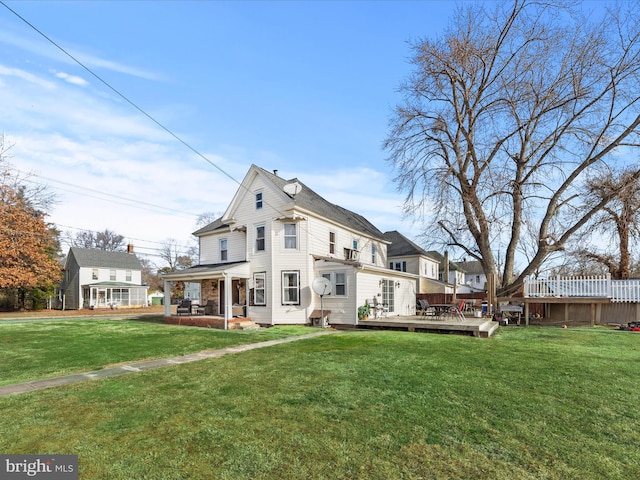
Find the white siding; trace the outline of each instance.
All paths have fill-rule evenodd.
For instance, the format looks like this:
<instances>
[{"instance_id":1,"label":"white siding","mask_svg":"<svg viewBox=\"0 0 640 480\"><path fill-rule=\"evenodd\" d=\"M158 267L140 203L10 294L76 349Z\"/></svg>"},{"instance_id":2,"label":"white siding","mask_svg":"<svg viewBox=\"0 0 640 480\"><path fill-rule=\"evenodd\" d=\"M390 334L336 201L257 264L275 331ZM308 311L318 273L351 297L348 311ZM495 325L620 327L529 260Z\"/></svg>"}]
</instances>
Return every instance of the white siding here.
<instances>
[{"instance_id":1,"label":"white siding","mask_svg":"<svg viewBox=\"0 0 640 480\"><path fill-rule=\"evenodd\" d=\"M246 240L246 233L239 231L235 231L231 232L227 231L208 235L201 237L200 242L200 264L213 264L222 263L220 251L220 239L227 239L227 258L226 262L234 262L246 260L246 252L245 248Z\"/></svg>"}]
</instances>

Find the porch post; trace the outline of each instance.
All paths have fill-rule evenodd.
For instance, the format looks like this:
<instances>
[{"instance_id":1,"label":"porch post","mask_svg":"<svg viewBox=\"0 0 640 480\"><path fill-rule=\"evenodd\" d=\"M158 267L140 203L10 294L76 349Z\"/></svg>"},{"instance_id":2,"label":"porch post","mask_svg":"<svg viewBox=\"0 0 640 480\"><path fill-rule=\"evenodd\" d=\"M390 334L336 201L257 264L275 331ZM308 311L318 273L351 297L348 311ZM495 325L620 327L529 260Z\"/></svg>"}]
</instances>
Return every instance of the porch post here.
<instances>
[{"instance_id":1,"label":"porch post","mask_svg":"<svg viewBox=\"0 0 640 480\"><path fill-rule=\"evenodd\" d=\"M224 322L224 329L227 330L228 328L228 319L232 317L232 283L230 275L227 273L224 274L225 290L225 299Z\"/></svg>"},{"instance_id":2,"label":"porch post","mask_svg":"<svg viewBox=\"0 0 640 480\"><path fill-rule=\"evenodd\" d=\"M164 316L170 316L170 290L171 292L168 280L164 280L163 284L164 302Z\"/></svg>"}]
</instances>

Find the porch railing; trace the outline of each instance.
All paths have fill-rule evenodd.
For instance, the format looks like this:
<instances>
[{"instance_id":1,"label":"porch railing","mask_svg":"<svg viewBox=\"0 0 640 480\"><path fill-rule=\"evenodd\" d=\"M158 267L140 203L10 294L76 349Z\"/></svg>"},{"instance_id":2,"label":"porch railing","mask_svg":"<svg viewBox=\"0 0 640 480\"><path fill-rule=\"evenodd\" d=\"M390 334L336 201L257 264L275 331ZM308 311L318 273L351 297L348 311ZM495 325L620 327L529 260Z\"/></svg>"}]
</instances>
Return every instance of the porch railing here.
<instances>
[{"instance_id":1,"label":"porch railing","mask_svg":"<svg viewBox=\"0 0 640 480\"><path fill-rule=\"evenodd\" d=\"M640 280L612 280L609 274L600 276L578 276L574 277L560 276L545 278L526 278L524 284L524 296L530 298L570 298L575 297L598 298L609 298L613 302L629 302L640 303Z\"/></svg>"}]
</instances>

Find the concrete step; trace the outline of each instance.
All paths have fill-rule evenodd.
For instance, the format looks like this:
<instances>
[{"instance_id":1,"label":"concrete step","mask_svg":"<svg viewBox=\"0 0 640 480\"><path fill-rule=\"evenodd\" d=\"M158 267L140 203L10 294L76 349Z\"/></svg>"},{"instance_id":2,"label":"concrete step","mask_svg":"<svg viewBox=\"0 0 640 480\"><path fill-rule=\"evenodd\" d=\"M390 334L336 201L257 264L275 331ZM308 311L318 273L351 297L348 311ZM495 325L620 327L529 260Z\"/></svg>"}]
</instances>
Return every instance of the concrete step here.
<instances>
[{"instance_id":1,"label":"concrete step","mask_svg":"<svg viewBox=\"0 0 640 480\"><path fill-rule=\"evenodd\" d=\"M231 329L246 330L252 330L261 329L260 325L250 320L244 320L239 322L235 322L231 325Z\"/></svg>"}]
</instances>

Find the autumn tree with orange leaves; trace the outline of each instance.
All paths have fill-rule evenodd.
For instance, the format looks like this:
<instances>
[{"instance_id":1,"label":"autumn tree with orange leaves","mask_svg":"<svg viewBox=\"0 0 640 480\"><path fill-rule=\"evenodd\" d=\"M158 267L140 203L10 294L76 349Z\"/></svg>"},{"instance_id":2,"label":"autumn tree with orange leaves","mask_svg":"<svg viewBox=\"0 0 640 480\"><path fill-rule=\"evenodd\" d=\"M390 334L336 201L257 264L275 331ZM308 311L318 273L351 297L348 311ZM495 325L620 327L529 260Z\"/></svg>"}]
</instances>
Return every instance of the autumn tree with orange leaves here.
<instances>
[{"instance_id":1,"label":"autumn tree with orange leaves","mask_svg":"<svg viewBox=\"0 0 640 480\"><path fill-rule=\"evenodd\" d=\"M38 300L47 295L51 295L61 276L61 265L56 259L59 250L58 231L45 221L46 213L38 207L48 202L40 196L19 182L8 163L7 151L4 147L4 138L0 136L0 286L6 307L26 308L28 302L33 307L37 307Z\"/></svg>"}]
</instances>

